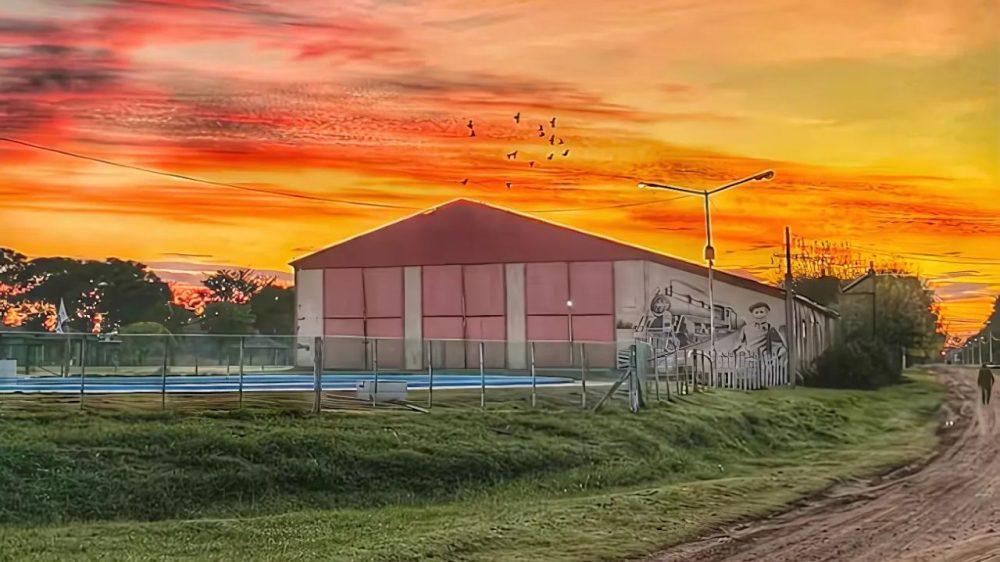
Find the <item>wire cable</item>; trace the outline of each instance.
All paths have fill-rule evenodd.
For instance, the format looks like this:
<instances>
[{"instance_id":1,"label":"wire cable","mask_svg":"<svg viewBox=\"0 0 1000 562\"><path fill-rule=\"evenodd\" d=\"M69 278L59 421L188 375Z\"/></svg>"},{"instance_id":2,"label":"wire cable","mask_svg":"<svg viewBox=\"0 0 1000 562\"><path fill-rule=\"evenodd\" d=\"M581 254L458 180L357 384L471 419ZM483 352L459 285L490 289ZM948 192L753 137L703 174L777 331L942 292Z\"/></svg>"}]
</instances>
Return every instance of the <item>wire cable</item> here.
<instances>
[{"instance_id":1,"label":"wire cable","mask_svg":"<svg viewBox=\"0 0 1000 562\"><path fill-rule=\"evenodd\" d=\"M1 141L75 158L131 170L138 171L181 180L275 196L280 196L313 201L318 201L349 205L379 208L417 210L420 208L408 206L384 203L377 203L325 197L300 193L270 190L243 185L209 180L192 176L159 170L108 160L52 147L36 144L8 137L0 137Z\"/></svg>"}]
</instances>

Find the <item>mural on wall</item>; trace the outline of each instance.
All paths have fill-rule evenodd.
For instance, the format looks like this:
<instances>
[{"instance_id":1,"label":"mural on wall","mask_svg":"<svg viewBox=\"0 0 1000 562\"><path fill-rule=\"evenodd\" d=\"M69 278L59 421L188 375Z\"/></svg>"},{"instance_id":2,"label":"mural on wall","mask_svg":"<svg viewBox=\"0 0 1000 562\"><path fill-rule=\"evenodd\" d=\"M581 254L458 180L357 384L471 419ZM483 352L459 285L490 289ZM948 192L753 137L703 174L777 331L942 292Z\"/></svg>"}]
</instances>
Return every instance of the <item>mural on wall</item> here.
<instances>
[{"instance_id":1,"label":"mural on wall","mask_svg":"<svg viewBox=\"0 0 1000 562\"><path fill-rule=\"evenodd\" d=\"M773 322L770 305L763 301L751 303L745 310L739 311L728 303L716 302L713 309L703 291L687 283L671 279L664 287L657 287L637 322L621 324L618 328L631 328L636 339L649 342L655 350L668 352L693 348L706 349L710 340L711 319L714 314L716 349L723 353L744 353L752 355L777 357L785 355L784 327Z\"/></svg>"},{"instance_id":2,"label":"mural on wall","mask_svg":"<svg viewBox=\"0 0 1000 562\"><path fill-rule=\"evenodd\" d=\"M784 325L781 330L772 324L769 318L771 311L770 306L764 302L757 302L748 307L749 318L742 326L738 343L734 351L763 356L780 357L785 356L785 341L782 333Z\"/></svg>"}]
</instances>

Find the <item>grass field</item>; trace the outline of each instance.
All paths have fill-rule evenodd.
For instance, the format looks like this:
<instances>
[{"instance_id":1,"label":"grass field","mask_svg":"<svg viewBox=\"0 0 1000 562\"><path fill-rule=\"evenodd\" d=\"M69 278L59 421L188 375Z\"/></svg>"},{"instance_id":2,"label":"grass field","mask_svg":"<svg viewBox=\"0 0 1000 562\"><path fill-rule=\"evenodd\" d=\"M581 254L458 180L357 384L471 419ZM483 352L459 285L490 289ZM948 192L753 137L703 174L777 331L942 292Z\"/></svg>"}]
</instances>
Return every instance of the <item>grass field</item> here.
<instances>
[{"instance_id":1,"label":"grass field","mask_svg":"<svg viewBox=\"0 0 1000 562\"><path fill-rule=\"evenodd\" d=\"M935 445L935 414L944 394L941 387L925 375L913 375L906 384L870 393L806 389L698 394L632 415L619 406L601 412L449 409L426 414L405 412L345 413L317 417L247 410L213 416L0 412L0 559L344 559L552 560L611 559L642 555L716 528L724 522L765 513L838 480L882 470L926 454Z\"/></svg>"}]
</instances>

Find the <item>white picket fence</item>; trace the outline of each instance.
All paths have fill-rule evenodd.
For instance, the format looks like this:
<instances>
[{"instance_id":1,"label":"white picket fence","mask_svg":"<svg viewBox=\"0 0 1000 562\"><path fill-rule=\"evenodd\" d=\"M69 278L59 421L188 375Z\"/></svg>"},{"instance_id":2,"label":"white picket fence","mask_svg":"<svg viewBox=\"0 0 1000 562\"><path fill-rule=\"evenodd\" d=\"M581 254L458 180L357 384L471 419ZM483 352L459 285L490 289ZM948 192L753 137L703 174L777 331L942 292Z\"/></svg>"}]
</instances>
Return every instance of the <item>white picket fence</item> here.
<instances>
[{"instance_id":1,"label":"white picket fence","mask_svg":"<svg viewBox=\"0 0 1000 562\"><path fill-rule=\"evenodd\" d=\"M696 387L728 388L742 390L755 390L789 385L787 358L782 355L738 353L719 353L712 359L710 352L699 350L690 349L667 352L654 351L650 361L650 373L659 379L682 380Z\"/></svg>"}]
</instances>

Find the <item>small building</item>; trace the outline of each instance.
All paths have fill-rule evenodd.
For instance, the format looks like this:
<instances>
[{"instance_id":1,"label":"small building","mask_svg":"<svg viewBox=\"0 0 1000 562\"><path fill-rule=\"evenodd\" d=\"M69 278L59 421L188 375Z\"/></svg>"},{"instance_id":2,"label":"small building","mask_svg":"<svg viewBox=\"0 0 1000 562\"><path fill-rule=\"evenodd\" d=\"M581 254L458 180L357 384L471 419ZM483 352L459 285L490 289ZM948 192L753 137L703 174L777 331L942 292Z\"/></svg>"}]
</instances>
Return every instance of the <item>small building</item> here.
<instances>
[{"instance_id":1,"label":"small building","mask_svg":"<svg viewBox=\"0 0 1000 562\"><path fill-rule=\"evenodd\" d=\"M714 316L717 352L784 355L789 331L785 325L785 293L781 288L716 270L714 308L709 307L706 289L707 268L701 265L480 202L458 199L337 243L294 261L296 292L296 333L301 337L326 336L326 365L348 368L366 367L372 359L364 341L379 339L378 361L381 368L424 369L428 352L434 355L434 364L453 368L478 367L480 341L487 341L485 363L490 368L524 369L528 362L528 342L535 342L536 364L558 366L572 363L566 342L588 342L589 362L611 366L637 338L665 351L709 348L710 316ZM795 300L800 360L804 366L832 343L836 313L801 297ZM304 349L298 362L308 364L312 357Z\"/></svg>"}]
</instances>

